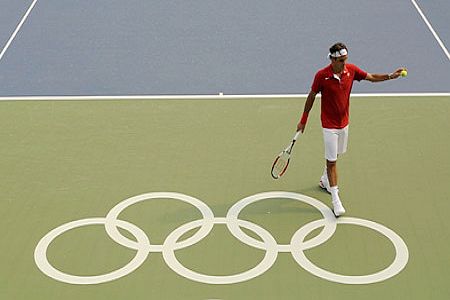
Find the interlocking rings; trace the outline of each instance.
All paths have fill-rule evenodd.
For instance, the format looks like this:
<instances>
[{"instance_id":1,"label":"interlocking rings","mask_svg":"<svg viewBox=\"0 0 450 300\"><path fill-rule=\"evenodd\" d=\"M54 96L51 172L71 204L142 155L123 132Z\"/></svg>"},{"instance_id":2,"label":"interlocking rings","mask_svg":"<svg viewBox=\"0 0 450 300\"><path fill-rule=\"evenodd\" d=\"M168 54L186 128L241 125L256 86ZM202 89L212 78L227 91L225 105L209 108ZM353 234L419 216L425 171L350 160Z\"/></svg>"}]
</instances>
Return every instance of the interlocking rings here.
<instances>
[{"instance_id":1,"label":"interlocking rings","mask_svg":"<svg viewBox=\"0 0 450 300\"><path fill-rule=\"evenodd\" d=\"M125 266L120 269L107 274L96 276L80 276L70 275L62 272L53 267L49 262L46 255L47 249L51 242L57 237L63 233L72 229L88 225L105 224L105 218L93 218L89 219L82 219L64 224L52 230L40 240L35 250L35 261L39 269L48 276L54 279L64 282L74 284L96 284L114 280L129 274L140 266L144 262L148 255L147 248L143 247L138 250L134 259ZM148 238L142 230L133 224L118 219L117 226L118 226L132 233L140 244L149 244Z\"/></svg>"},{"instance_id":2,"label":"interlocking rings","mask_svg":"<svg viewBox=\"0 0 450 300\"><path fill-rule=\"evenodd\" d=\"M146 259L150 252L161 252L166 263L172 270L184 277L194 281L210 284L231 284L246 281L265 273L275 262L279 252L290 252L298 264L313 275L327 280L345 284L367 284L382 281L392 277L401 272L406 265L409 257L408 249L402 238L389 228L375 222L356 218L347 217L336 219L330 209L318 200L297 193L283 192L267 192L253 195L236 202L229 210L225 218L221 217L215 217L210 208L203 202L193 197L178 193L164 192L142 194L129 198L119 203L109 212L105 218L91 218L78 220L64 224L50 231L37 244L34 255L36 264L43 273L52 278L59 281L72 284L98 284L118 279L129 274L141 266ZM361 276L348 276L333 273L320 268L312 263L306 256L304 251L320 245L327 241L335 232L337 224L350 224L370 228L384 235L393 243L396 253L394 261L385 269L373 274ZM137 251L135 257L125 266L109 273L96 276L78 276L67 274L57 269L50 264L47 258L47 248L56 237L72 229L90 225L104 225L107 233L118 244ZM225 224L229 230L238 240L252 247L266 251L265 256L259 264L251 269L238 274L223 276L212 276L198 273L187 268L178 261L174 251L191 246L206 237L212 229L215 224ZM282 198L291 199L303 202L316 208L323 214L323 219L310 222L299 229L295 232L289 244L279 245L271 234L265 229L254 223L238 218L241 211L250 204L260 201L275 198ZM118 219L119 214L131 205L153 199L175 199L191 204L199 210L203 218L199 220L192 221L180 226L169 234L162 245L153 245L145 233L139 228L131 223ZM321 233L307 241L303 241L309 233L323 226ZM185 233L196 228L200 228L195 234L183 241L178 241ZM254 239L243 232L241 226L260 236L261 240ZM136 241L130 240L121 234L118 227L127 231L135 237Z\"/></svg>"},{"instance_id":3,"label":"interlocking rings","mask_svg":"<svg viewBox=\"0 0 450 300\"><path fill-rule=\"evenodd\" d=\"M106 217L105 228L109 236L116 242L126 247L133 249L138 250L142 247L147 247L149 252L161 252L163 245L150 245L150 243L144 245L128 239L119 233L116 225L117 219L120 213L128 207L134 204L144 201L154 199L176 199L190 204L196 207L201 213L203 218L201 228L196 234L182 242L173 245L175 250L181 249L192 245L198 242L208 235L214 225L213 221L214 217L213 213L207 205L201 201L193 197L178 193L162 192L156 192L135 196L127 199L121 202L111 209Z\"/></svg>"}]
</instances>

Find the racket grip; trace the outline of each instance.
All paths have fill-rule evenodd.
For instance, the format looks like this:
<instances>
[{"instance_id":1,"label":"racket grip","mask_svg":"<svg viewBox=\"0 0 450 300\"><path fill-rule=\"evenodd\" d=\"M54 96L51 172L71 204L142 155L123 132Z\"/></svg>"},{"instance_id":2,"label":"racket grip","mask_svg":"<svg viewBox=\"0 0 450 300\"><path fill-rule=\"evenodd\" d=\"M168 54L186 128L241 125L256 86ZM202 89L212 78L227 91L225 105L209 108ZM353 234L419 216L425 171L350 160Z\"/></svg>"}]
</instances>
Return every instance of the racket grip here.
<instances>
[{"instance_id":1,"label":"racket grip","mask_svg":"<svg viewBox=\"0 0 450 300\"><path fill-rule=\"evenodd\" d=\"M297 131L293 139L295 141L296 141L301 133L301 131Z\"/></svg>"}]
</instances>

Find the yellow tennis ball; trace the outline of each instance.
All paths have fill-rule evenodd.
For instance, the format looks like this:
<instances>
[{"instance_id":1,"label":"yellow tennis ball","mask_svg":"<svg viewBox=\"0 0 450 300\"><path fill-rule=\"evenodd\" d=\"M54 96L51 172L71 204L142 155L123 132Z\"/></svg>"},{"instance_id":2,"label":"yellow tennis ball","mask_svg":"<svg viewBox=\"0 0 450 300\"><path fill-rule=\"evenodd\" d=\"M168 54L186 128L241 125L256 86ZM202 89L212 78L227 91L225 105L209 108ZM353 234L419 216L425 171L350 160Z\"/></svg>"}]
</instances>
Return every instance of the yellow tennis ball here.
<instances>
[{"instance_id":1,"label":"yellow tennis ball","mask_svg":"<svg viewBox=\"0 0 450 300\"><path fill-rule=\"evenodd\" d=\"M407 72L406 70L402 70L401 72L401 76L404 77L406 77L408 73Z\"/></svg>"}]
</instances>

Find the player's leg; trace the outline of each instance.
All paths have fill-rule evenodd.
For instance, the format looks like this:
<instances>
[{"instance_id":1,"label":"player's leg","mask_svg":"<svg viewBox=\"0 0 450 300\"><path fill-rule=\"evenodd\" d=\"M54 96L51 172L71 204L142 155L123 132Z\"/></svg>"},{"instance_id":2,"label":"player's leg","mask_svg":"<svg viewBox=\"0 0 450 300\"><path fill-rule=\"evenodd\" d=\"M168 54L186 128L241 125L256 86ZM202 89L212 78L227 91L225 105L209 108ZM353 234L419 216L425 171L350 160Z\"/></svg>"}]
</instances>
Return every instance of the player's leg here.
<instances>
[{"instance_id":1,"label":"player's leg","mask_svg":"<svg viewBox=\"0 0 450 300\"><path fill-rule=\"evenodd\" d=\"M333 209L336 216L339 216L345 213L345 210L341 202L339 195L338 181L337 168L337 161L338 155L343 153L346 151L348 132L348 127L346 130L342 129L323 129L325 150L326 166L326 170L328 182L327 189L331 194L332 198Z\"/></svg>"},{"instance_id":2,"label":"player's leg","mask_svg":"<svg viewBox=\"0 0 450 300\"><path fill-rule=\"evenodd\" d=\"M337 160L333 161L329 161L327 158L326 162L327 174L329 185L330 188L338 185L337 165Z\"/></svg>"},{"instance_id":3,"label":"player's leg","mask_svg":"<svg viewBox=\"0 0 450 300\"><path fill-rule=\"evenodd\" d=\"M330 193L330 187L328 177L327 167L327 163L325 163L325 165L323 173L319 181L319 186L323 189Z\"/></svg>"},{"instance_id":4,"label":"player's leg","mask_svg":"<svg viewBox=\"0 0 450 300\"><path fill-rule=\"evenodd\" d=\"M330 188L338 185L337 161L338 157L346 152L348 143L348 125L344 129L335 130L335 135L337 135L337 142L335 136L329 146L331 149L328 153L326 164L326 169L329 186Z\"/></svg>"},{"instance_id":5,"label":"player's leg","mask_svg":"<svg viewBox=\"0 0 450 300\"><path fill-rule=\"evenodd\" d=\"M319 184L321 188L326 189L330 194L330 187L337 185L336 163L338 155L339 137L338 133L336 129L329 129L323 128L323 136L325 152L325 167L321 178Z\"/></svg>"}]
</instances>

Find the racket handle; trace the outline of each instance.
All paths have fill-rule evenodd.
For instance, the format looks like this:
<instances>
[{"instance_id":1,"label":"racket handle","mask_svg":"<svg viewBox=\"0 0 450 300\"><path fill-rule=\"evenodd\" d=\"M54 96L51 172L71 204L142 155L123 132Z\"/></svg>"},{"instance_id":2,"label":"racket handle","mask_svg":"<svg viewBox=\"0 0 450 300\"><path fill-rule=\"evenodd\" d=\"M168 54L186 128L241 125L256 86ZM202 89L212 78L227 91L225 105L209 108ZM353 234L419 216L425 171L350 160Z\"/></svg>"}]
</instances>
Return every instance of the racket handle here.
<instances>
[{"instance_id":1,"label":"racket handle","mask_svg":"<svg viewBox=\"0 0 450 300\"><path fill-rule=\"evenodd\" d=\"M293 141L296 141L301 133L301 131L297 131L293 139Z\"/></svg>"}]
</instances>

